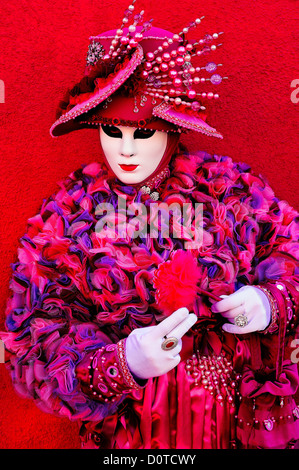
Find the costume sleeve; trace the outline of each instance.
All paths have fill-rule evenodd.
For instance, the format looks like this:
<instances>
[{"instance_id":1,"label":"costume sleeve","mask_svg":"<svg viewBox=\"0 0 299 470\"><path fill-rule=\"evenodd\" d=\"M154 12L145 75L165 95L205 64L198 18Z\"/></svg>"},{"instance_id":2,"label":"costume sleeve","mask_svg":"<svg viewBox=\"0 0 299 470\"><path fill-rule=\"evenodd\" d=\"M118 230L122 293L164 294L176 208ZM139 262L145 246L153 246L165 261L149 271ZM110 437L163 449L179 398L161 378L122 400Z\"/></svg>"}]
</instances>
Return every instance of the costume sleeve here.
<instances>
[{"instance_id":1,"label":"costume sleeve","mask_svg":"<svg viewBox=\"0 0 299 470\"><path fill-rule=\"evenodd\" d=\"M96 322L97 307L90 297L86 277L86 256L73 241L74 232L89 223L92 211L86 193L73 173L66 181L60 183L61 189L54 195L44 201L39 213L28 221L26 233L21 239L16 262L12 264L13 274L10 283L12 294L7 303L6 314L6 331L0 334L8 353L10 370L15 388L23 396L32 398L43 411L73 419L81 419L99 421L109 415L114 414L118 406L126 396L141 388L129 373L123 355L123 341L116 337L109 336Z\"/></svg>"},{"instance_id":2,"label":"costume sleeve","mask_svg":"<svg viewBox=\"0 0 299 470\"><path fill-rule=\"evenodd\" d=\"M257 235L252 266L253 266L251 284L262 285L274 298L277 306L283 302L287 311L287 332L293 332L298 323L299 293L299 213L287 203L276 198L266 180L248 173L242 176L248 186L248 195L245 202L252 208L257 224Z\"/></svg>"}]
</instances>

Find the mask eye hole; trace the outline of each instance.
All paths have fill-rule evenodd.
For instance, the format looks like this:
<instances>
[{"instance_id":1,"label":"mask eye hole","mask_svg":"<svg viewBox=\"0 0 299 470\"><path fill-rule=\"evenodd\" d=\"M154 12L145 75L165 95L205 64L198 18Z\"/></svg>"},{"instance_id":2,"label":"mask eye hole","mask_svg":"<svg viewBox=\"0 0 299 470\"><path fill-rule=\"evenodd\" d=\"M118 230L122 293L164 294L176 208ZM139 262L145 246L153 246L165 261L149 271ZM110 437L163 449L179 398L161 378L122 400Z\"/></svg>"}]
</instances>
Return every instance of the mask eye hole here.
<instances>
[{"instance_id":1,"label":"mask eye hole","mask_svg":"<svg viewBox=\"0 0 299 470\"><path fill-rule=\"evenodd\" d=\"M122 138L122 133L120 129L115 126L103 125L102 123L101 127L105 134L109 136L109 137L118 138Z\"/></svg>"},{"instance_id":2,"label":"mask eye hole","mask_svg":"<svg viewBox=\"0 0 299 470\"><path fill-rule=\"evenodd\" d=\"M157 130L143 129L136 129L134 133L134 139L148 139L154 135L156 131Z\"/></svg>"}]
</instances>

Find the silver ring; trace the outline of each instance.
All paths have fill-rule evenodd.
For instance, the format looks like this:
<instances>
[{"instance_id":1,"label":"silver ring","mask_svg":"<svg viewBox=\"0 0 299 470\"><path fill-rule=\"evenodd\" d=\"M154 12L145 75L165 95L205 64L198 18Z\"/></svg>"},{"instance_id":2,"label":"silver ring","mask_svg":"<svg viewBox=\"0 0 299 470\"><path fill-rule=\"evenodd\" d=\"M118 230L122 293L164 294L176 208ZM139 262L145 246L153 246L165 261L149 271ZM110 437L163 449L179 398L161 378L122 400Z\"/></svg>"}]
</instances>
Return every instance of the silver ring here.
<instances>
[{"instance_id":1,"label":"silver ring","mask_svg":"<svg viewBox=\"0 0 299 470\"><path fill-rule=\"evenodd\" d=\"M170 338L165 338L165 339L161 345L161 348L166 351L174 349L178 344L179 341L178 340L176 337L168 337Z\"/></svg>"},{"instance_id":2,"label":"silver ring","mask_svg":"<svg viewBox=\"0 0 299 470\"><path fill-rule=\"evenodd\" d=\"M246 315L245 314L241 314L237 316L236 316L234 320L235 325L241 328L242 328L246 327L248 323L248 319Z\"/></svg>"}]
</instances>

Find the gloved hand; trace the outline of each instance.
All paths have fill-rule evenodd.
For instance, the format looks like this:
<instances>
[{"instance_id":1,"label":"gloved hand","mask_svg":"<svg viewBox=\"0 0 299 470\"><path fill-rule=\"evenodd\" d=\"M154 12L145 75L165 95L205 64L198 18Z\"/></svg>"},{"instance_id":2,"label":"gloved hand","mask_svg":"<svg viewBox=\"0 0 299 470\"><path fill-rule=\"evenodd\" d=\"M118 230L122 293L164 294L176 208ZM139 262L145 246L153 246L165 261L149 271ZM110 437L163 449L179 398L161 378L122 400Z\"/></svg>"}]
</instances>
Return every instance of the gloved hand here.
<instances>
[{"instance_id":1,"label":"gloved hand","mask_svg":"<svg viewBox=\"0 0 299 470\"><path fill-rule=\"evenodd\" d=\"M253 286L244 286L234 293L228 296L222 296L224 299L213 304L212 311L220 314L230 322L223 325L223 330L234 334L244 334L252 332L264 330L269 325L271 318L271 307L268 299L265 293L259 289ZM238 315L245 315L248 320L248 324L242 328L233 323Z\"/></svg>"},{"instance_id":2,"label":"gloved hand","mask_svg":"<svg viewBox=\"0 0 299 470\"><path fill-rule=\"evenodd\" d=\"M133 330L127 338L126 343L126 357L128 366L131 372L140 379L146 379L163 375L178 365L181 359L179 354L182 347L182 336L197 322L197 316L193 313L189 314L188 308L180 308L156 326L146 327ZM163 350L161 346L166 337L176 337L179 341L176 347L170 350Z\"/></svg>"}]
</instances>

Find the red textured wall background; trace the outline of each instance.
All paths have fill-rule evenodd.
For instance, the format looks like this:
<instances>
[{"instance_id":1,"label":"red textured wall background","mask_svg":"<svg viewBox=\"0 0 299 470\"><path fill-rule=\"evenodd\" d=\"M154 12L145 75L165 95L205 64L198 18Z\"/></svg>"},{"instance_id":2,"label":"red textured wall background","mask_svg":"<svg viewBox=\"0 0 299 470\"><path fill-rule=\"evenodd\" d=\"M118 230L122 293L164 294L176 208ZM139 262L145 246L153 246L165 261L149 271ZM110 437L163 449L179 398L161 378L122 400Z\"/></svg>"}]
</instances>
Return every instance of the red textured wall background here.
<instances>
[{"instance_id":1,"label":"red textured wall background","mask_svg":"<svg viewBox=\"0 0 299 470\"><path fill-rule=\"evenodd\" d=\"M27 219L37 213L43 199L56 190L56 183L82 164L99 159L97 132L87 129L56 139L50 138L49 129L54 119L56 106L67 88L80 79L83 72L89 37L120 25L123 10L129 5L128 0L113 1L105 0L8 0L1 3L0 50L0 79L5 83L5 102L0 105L1 160L1 228L1 267L0 326L3 330L5 302L9 294L8 284L19 238L23 235ZM136 5L145 8L147 19L155 18L154 25L177 32L196 17L205 15L206 19L198 30L204 34L225 31L216 61L225 64L221 71L231 79L219 88L221 98L211 111L209 122L224 134L224 140L211 139L198 135L186 139L191 149L199 148L213 153L231 156L234 160L247 161L254 170L265 175L279 197L299 209L298 182L299 157L298 152L298 115L299 105L291 101L291 82L299 78L298 61L298 31L295 19L297 4L296 0L204 0L182 0L175 2L168 0L138 0ZM4 365L0 363L0 448L78 448L77 424L42 413L31 401L22 399L15 393ZM180 5L176 11L174 5Z\"/></svg>"}]
</instances>

